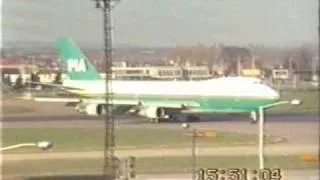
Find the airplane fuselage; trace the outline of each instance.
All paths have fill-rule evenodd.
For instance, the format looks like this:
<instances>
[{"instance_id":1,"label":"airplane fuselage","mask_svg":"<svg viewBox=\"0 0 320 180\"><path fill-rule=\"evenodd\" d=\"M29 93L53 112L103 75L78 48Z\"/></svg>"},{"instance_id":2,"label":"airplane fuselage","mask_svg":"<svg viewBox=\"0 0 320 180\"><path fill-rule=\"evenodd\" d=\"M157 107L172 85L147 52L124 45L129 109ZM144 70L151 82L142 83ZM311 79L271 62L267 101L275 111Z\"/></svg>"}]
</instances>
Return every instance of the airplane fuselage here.
<instances>
[{"instance_id":1,"label":"airplane fuselage","mask_svg":"<svg viewBox=\"0 0 320 180\"><path fill-rule=\"evenodd\" d=\"M179 106L176 104L182 104L186 106L196 103L198 107L194 112L210 112L213 108L212 112L245 112L255 110L260 106L275 102L275 101L279 100L279 94L269 86L262 83L231 78L218 78L216 79L197 81L123 81L113 80L109 85L110 92L113 94L113 99L119 101L121 100L126 101L139 102L147 106L157 106L157 104L174 104L171 106ZM100 99L105 97L107 85L105 81L100 81L65 80L64 86L74 87L83 89L86 91L74 93L82 94L87 97Z\"/></svg>"}]
</instances>

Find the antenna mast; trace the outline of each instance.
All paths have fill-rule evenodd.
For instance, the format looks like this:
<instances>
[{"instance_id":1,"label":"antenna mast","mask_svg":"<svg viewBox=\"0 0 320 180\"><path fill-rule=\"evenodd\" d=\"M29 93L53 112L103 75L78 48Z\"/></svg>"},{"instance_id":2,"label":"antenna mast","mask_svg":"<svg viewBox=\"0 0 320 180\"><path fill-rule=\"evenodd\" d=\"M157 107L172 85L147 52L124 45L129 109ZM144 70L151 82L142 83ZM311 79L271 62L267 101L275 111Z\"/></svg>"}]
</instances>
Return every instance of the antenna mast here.
<instances>
[{"instance_id":1,"label":"antenna mast","mask_svg":"<svg viewBox=\"0 0 320 180\"><path fill-rule=\"evenodd\" d=\"M120 2L120 0L92 0L96 2L96 8L102 9L103 15L104 40L104 46L105 60L106 68L105 66L106 82L106 96L105 119L105 126L104 149L104 163L103 174L106 180L112 178L112 180L116 179L116 159L114 155L115 141L114 125L113 106L113 100L111 90L112 80L112 37L111 30L112 32L111 21L111 11L116 4Z\"/></svg>"}]
</instances>

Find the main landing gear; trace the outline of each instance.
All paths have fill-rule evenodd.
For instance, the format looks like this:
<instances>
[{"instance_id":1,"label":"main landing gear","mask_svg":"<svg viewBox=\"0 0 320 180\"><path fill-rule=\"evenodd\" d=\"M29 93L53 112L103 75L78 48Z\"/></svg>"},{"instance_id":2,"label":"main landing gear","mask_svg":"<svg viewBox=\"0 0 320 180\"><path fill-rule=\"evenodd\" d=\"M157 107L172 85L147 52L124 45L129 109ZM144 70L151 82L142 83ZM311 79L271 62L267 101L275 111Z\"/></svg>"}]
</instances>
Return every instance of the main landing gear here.
<instances>
[{"instance_id":1,"label":"main landing gear","mask_svg":"<svg viewBox=\"0 0 320 180\"><path fill-rule=\"evenodd\" d=\"M161 118L149 118L149 122L152 123L159 124L157 123L166 122L198 122L200 121L200 117L199 116L191 115L186 116L170 115L172 116Z\"/></svg>"},{"instance_id":2,"label":"main landing gear","mask_svg":"<svg viewBox=\"0 0 320 180\"><path fill-rule=\"evenodd\" d=\"M161 122L160 118L151 118L148 120L152 123L153 123L157 124Z\"/></svg>"}]
</instances>

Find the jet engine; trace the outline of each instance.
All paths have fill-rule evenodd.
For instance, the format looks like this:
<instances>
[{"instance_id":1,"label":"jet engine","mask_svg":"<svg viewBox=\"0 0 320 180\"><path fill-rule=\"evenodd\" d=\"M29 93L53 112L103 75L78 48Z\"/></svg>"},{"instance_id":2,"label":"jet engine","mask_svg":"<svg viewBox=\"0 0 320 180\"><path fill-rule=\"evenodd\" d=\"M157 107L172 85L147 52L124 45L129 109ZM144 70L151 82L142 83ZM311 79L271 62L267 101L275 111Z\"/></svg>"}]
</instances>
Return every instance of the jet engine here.
<instances>
[{"instance_id":1,"label":"jet engine","mask_svg":"<svg viewBox=\"0 0 320 180\"><path fill-rule=\"evenodd\" d=\"M97 116L104 115L106 112L106 108L104 104L89 104L85 105L79 105L75 107L76 111L82 113L84 113L90 116Z\"/></svg>"},{"instance_id":2,"label":"jet engine","mask_svg":"<svg viewBox=\"0 0 320 180\"><path fill-rule=\"evenodd\" d=\"M145 108L141 108L137 113L138 115L146 117L152 120L152 121L159 122L160 119L165 119L170 117L166 114L166 113L164 108L158 107L143 107Z\"/></svg>"}]
</instances>

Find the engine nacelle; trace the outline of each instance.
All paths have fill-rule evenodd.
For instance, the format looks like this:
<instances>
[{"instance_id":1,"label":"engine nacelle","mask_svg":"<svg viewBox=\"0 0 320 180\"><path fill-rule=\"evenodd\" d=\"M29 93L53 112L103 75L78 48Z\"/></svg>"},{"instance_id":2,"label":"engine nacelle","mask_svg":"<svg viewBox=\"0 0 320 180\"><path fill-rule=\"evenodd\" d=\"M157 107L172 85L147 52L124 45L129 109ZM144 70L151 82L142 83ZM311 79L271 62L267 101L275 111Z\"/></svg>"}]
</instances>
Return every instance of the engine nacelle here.
<instances>
[{"instance_id":1,"label":"engine nacelle","mask_svg":"<svg viewBox=\"0 0 320 180\"><path fill-rule=\"evenodd\" d=\"M97 116L104 115L106 111L105 105L101 104L89 104L85 106L85 111L87 115L92 116Z\"/></svg>"},{"instance_id":2,"label":"engine nacelle","mask_svg":"<svg viewBox=\"0 0 320 180\"><path fill-rule=\"evenodd\" d=\"M139 110L137 114L141 116L142 116L153 119L156 118L166 118L167 116L165 111L164 108L158 107L144 107Z\"/></svg>"}]
</instances>

